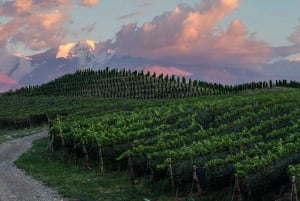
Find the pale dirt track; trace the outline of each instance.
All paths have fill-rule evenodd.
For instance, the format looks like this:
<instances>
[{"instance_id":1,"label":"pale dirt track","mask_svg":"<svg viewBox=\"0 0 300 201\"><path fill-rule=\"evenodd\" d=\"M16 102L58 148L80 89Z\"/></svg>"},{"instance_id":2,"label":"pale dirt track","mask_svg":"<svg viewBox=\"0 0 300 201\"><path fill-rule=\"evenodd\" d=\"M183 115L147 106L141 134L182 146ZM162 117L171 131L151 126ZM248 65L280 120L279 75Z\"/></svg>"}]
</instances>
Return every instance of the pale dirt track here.
<instances>
[{"instance_id":1,"label":"pale dirt track","mask_svg":"<svg viewBox=\"0 0 300 201\"><path fill-rule=\"evenodd\" d=\"M0 145L0 201L59 201L63 200L56 192L48 187L28 176L24 172L20 170L15 167L14 162L19 156L31 147L32 141L48 136L47 130L33 135L8 141Z\"/></svg>"}]
</instances>

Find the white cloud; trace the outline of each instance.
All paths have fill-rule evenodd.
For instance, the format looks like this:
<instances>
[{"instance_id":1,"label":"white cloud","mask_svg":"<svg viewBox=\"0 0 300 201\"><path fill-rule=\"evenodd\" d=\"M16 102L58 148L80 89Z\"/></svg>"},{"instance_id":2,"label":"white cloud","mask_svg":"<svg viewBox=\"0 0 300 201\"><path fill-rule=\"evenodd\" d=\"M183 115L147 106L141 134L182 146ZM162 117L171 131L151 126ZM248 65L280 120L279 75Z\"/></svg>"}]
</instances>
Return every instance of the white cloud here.
<instances>
[{"instance_id":1,"label":"white cloud","mask_svg":"<svg viewBox=\"0 0 300 201\"><path fill-rule=\"evenodd\" d=\"M248 33L247 27L237 18L227 28L216 33L215 28L223 19L234 11L239 5L238 0L204 0L201 4L191 7L184 5L180 5L170 12L166 12L140 27L135 24L129 24L122 27L120 31L116 34L116 41L114 45L117 50L117 54L124 55L135 56L172 62L182 64L209 64L209 66L227 66L241 68L241 67L253 70L260 70L262 62L267 61L270 57L271 49L265 42L257 41L252 34Z\"/></svg>"}]
</instances>

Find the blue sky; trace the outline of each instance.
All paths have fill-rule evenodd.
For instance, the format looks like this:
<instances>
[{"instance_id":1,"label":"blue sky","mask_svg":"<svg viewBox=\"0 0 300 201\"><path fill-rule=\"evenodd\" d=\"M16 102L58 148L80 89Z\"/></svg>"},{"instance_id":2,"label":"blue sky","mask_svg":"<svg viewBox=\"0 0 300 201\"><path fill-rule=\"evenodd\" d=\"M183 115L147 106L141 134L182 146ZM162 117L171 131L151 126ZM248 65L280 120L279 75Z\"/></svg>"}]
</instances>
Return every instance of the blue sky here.
<instances>
[{"instance_id":1,"label":"blue sky","mask_svg":"<svg viewBox=\"0 0 300 201\"><path fill-rule=\"evenodd\" d=\"M97 51L101 55L106 52L112 52L119 57L126 56L154 61L152 66L143 65L147 70L180 75L190 75L194 78L209 81L225 83L237 83L265 79L291 79L300 81L300 0L281 1L261 0L163 0L84 0L5 0L0 3L0 51L3 59L12 52L17 52L23 55L30 55L66 44L88 39L97 42ZM4 69L0 65L0 72L9 72L9 66Z\"/></svg>"},{"instance_id":2,"label":"blue sky","mask_svg":"<svg viewBox=\"0 0 300 201\"><path fill-rule=\"evenodd\" d=\"M177 5L186 4L192 6L201 4L204 0L190 0L186 1L180 0L164 0L163 2L158 0L96 0L53 0L57 4L48 5L49 9L37 9L31 12L48 12L52 10L58 10L69 16L66 21L62 21L60 25L69 31L67 35L62 41L54 41L64 43L87 39L101 42L115 38L115 34L120 30L122 26L131 23L136 23L140 26L147 22L151 22L153 18L162 14L165 12L174 10ZM287 38L299 24L300 14L299 15L300 0L277 1L257 0L238 0L239 6L231 12L227 14L215 28L221 28L226 29L234 19L240 19L247 28L248 32L255 35L256 39L267 42L272 47L278 46L291 45ZM9 51L16 51L26 55L35 52L43 51L51 47L51 43L40 48L27 47L30 41L20 40L16 40L12 44L11 39L8 35L2 39L6 44L5 48ZM15 18L14 14L4 14L0 16L0 22L5 24L9 20ZM5 0L0 5L4 11L9 12L11 8L5 5L15 1ZM34 3L38 0L15 0L25 4L31 1ZM89 32L80 30L85 27L90 28ZM91 2L89 6L83 5L84 1ZM212 2L217 2L217 0L205 0ZM47 2L42 0L38 2Z\"/></svg>"},{"instance_id":3,"label":"blue sky","mask_svg":"<svg viewBox=\"0 0 300 201\"><path fill-rule=\"evenodd\" d=\"M178 0L164 0L163 2L156 0L149 1L137 0L115 0L111 1L107 0L103 0L98 5L92 8L88 8L77 5L72 14L74 22L72 29L73 29L95 23L95 30L87 35L82 35L77 38L71 39L72 40L84 39L88 38L97 41L104 41L108 39L114 38L115 33L120 30L121 26L129 23L136 22L140 25L146 22L152 21L153 18L167 11L172 11L178 4L188 4L190 5L199 4L202 0L190 0L186 1ZM239 8L225 18L221 24L221 26L228 26L233 19L238 18L246 25L249 31L255 33L257 38L265 41L274 46L280 46L289 44L287 37L299 23L300 16L299 12L300 4L299 0L278 1L262 0L241 0ZM137 15L121 20L117 18L133 13L137 13Z\"/></svg>"}]
</instances>

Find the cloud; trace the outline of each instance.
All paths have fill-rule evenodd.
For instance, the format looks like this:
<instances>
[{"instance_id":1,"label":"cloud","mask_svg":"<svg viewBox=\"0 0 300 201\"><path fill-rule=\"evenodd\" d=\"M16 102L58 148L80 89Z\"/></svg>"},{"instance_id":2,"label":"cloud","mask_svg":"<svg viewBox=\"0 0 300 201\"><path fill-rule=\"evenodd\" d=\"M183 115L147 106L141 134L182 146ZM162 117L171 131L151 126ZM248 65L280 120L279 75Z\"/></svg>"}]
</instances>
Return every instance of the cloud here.
<instances>
[{"instance_id":1,"label":"cloud","mask_svg":"<svg viewBox=\"0 0 300 201\"><path fill-rule=\"evenodd\" d=\"M0 72L0 84L7 85L14 85L18 84L16 80L15 82L15 80Z\"/></svg>"},{"instance_id":2,"label":"cloud","mask_svg":"<svg viewBox=\"0 0 300 201\"><path fill-rule=\"evenodd\" d=\"M153 65L149 66L149 65L145 67L144 67L143 71L146 72L148 72L149 71L152 75L155 71L156 75L164 74L162 75L166 76L164 75L169 75L186 76L190 76L193 74L184 70L182 70L176 67L170 66L172 67L168 67L157 65Z\"/></svg>"},{"instance_id":3,"label":"cloud","mask_svg":"<svg viewBox=\"0 0 300 201\"><path fill-rule=\"evenodd\" d=\"M193 65L202 64L202 66L215 66L213 67L226 66L238 68L242 67L254 70L261 70L261 63L269 59L271 50L268 44L262 41L257 41L253 34L249 33L245 25L238 19L233 20L231 24L226 29L216 32L216 28L222 20L240 6L237 0L203 0L201 4L191 7L184 5L179 5L171 12L166 12L161 15L156 17L150 22L145 23L140 28L134 23L123 26L120 31L116 34L116 39L114 45L117 50L117 54L124 55L134 56L172 62L182 64Z\"/></svg>"},{"instance_id":4,"label":"cloud","mask_svg":"<svg viewBox=\"0 0 300 201\"><path fill-rule=\"evenodd\" d=\"M124 0L127 1L129 3L133 3L137 5L139 7L147 7L155 5L159 3L161 3L161 1L157 0L150 0L152 1L146 0Z\"/></svg>"},{"instance_id":5,"label":"cloud","mask_svg":"<svg viewBox=\"0 0 300 201\"><path fill-rule=\"evenodd\" d=\"M19 22L23 22L23 27L20 23L20 28L17 29L14 35L11 39L11 42L16 44L21 43L26 43L27 47L33 50L38 50L59 45L62 41L66 40L68 34L68 30L63 27L66 22L66 19L70 19L69 18L68 14L58 11L54 11L46 13L35 13L33 14L25 20L19 20Z\"/></svg>"},{"instance_id":6,"label":"cloud","mask_svg":"<svg viewBox=\"0 0 300 201\"><path fill-rule=\"evenodd\" d=\"M277 59L277 58L281 58L281 59L289 56L292 55L299 53L300 53L300 46L294 45L290 45L292 46L287 46L273 47L272 50L272 58Z\"/></svg>"},{"instance_id":7,"label":"cloud","mask_svg":"<svg viewBox=\"0 0 300 201\"><path fill-rule=\"evenodd\" d=\"M294 32L293 34L288 37L288 40L293 43L298 44L300 44L300 25Z\"/></svg>"},{"instance_id":8,"label":"cloud","mask_svg":"<svg viewBox=\"0 0 300 201\"><path fill-rule=\"evenodd\" d=\"M300 62L300 56L298 57L290 58L289 61L294 62Z\"/></svg>"},{"instance_id":9,"label":"cloud","mask_svg":"<svg viewBox=\"0 0 300 201\"><path fill-rule=\"evenodd\" d=\"M56 56L56 58L68 58L70 54L70 51L75 47L76 43L66 43L68 44L63 44L59 46Z\"/></svg>"},{"instance_id":10,"label":"cloud","mask_svg":"<svg viewBox=\"0 0 300 201\"><path fill-rule=\"evenodd\" d=\"M76 2L80 0L53 0L49 1L33 0L19 0L11 1L5 0L0 3L0 7L1 19L6 19L1 21L0 22L0 48L6 48L20 45L32 50L40 50L54 47L62 43L67 41L68 36L74 34L74 31L67 29L67 26L70 22L71 16L71 12ZM79 5L92 7L100 1L90 0L81 0ZM92 31L93 26L85 27L85 31Z\"/></svg>"},{"instance_id":11,"label":"cloud","mask_svg":"<svg viewBox=\"0 0 300 201\"><path fill-rule=\"evenodd\" d=\"M270 79L277 80L282 79L291 80L295 80L300 81L300 77L299 79L300 73L300 67L299 69L300 64L300 60L297 60L297 58L289 60L283 60L269 64L265 64L263 73Z\"/></svg>"},{"instance_id":12,"label":"cloud","mask_svg":"<svg viewBox=\"0 0 300 201\"><path fill-rule=\"evenodd\" d=\"M30 0L16 0L13 5L16 8L17 12L24 12L28 11L32 8L33 4L32 6L32 1Z\"/></svg>"},{"instance_id":13,"label":"cloud","mask_svg":"<svg viewBox=\"0 0 300 201\"><path fill-rule=\"evenodd\" d=\"M122 20L135 17L136 16L144 15L143 14L143 12L134 12L118 17L117 20Z\"/></svg>"},{"instance_id":14,"label":"cloud","mask_svg":"<svg viewBox=\"0 0 300 201\"><path fill-rule=\"evenodd\" d=\"M96 22L93 23L82 28L81 27L81 32L85 32L89 33L94 31L96 27Z\"/></svg>"},{"instance_id":15,"label":"cloud","mask_svg":"<svg viewBox=\"0 0 300 201\"><path fill-rule=\"evenodd\" d=\"M292 43L300 46L300 26L299 24L296 28L295 26L293 33L289 36L288 35L288 40ZM300 22L300 19L299 20Z\"/></svg>"},{"instance_id":16,"label":"cloud","mask_svg":"<svg viewBox=\"0 0 300 201\"><path fill-rule=\"evenodd\" d=\"M239 80L241 78L237 76L226 71L227 70L218 69L206 68L208 69L203 72L202 79L203 79L209 82L221 83L228 84L233 84L231 83L235 80Z\"/></svg>"},{"instance_id":17,"label":"cloud","mask_svg":"<svg viewBox=\"0 0 300 201\"><path fill-rule=\"evenodd\" d=\"M151 1L153 2L146 1L148 2L141 2L137 5L140 7L147 7L152 6L156 3L158 2Z\"/></svg>"},{"instance_id":18,"label":"cloud","mask_svg":"<svg viewBox=\"0 0 300 201\"><path fill-rule=\"evenodd\" d=\"M292 44L290 45L275 47L272 48L272 56L273 60L270 62L268 63L275 63L279 61L291 61L291 57L292 57L300 53L300 25L297 25L292 32L287 38L287 40ZM299 20L300 22L300 19Z\"/></svg>"},{"instance_id":19,"label":"cloud","mask_svg":"<svg viewBox=\"0 0 300 201\"><path fill-rule=\"evenodd\" d=\"M0 73L0 93L7 91L18 86L19 85L18 82L11 78L1 72Z\"/></svg>"},{"instance_id":20,"label":"cloud","mask_svg":"<svg viewBox=\"0 0 300 201\"><path fill-rule=\"evenodd\" d=\"M10 54L2 50L0 52L0 59L1 63L0 68L0 72L1 72L13 79L17 81L19 81L26 75L30 73L34 70L34 66L31 65L31 59L27 57L25 57L17 53Z\"/></svg>"},{"instance_id":21,"label":"cloud","mask_svg":"<svg viewBox=\"0 0 300 201\"><path fill-rule=\"evenodd\" d=\"M82 6L83 6L91 7L96 5L101 1L99 0L81 0L80 2Z\"/></svg>"}]
</instances>

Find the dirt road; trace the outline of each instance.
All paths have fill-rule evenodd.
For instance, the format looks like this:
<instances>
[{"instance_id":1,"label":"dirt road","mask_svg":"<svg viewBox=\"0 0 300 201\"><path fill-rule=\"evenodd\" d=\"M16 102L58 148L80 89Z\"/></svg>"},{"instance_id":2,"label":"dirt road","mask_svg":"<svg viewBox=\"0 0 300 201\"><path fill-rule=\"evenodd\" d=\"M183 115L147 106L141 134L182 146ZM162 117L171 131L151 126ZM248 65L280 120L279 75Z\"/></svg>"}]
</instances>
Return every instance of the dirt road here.
<instances>
[{"instance_id":1,"label":"dirt road","mask_svg":"<svg viewBox=\"0 0 300 201\"><path fill-rule=\"evenodd\" d=\"M15 167L14 162L19 156L31 147L32 140L33 141L47 136L47 130L33 135L13 140L0 144L0 201L59 201L63 200L57 193L48 187L28 176L24 172L20 170Z\"/></svg>"}]
</instances>

